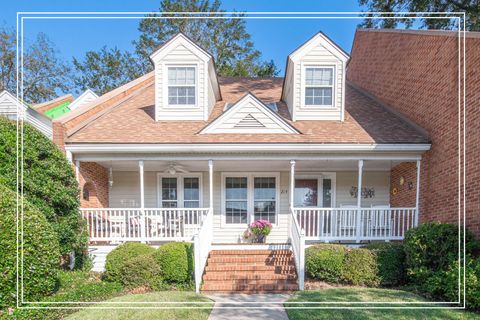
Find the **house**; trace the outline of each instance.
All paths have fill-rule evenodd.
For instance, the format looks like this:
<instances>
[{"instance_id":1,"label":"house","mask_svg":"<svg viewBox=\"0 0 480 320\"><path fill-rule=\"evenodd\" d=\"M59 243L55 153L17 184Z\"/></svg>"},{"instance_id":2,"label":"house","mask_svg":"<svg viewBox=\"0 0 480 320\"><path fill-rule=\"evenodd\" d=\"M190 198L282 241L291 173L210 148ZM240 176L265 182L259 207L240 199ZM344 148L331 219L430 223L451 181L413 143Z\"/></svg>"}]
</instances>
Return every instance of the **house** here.
<instances>
[{"instance_id":1,"label":"house","mask_svg":"<svg viewBox=\"0 0 480 320\"><path fill-rule=\"evenodd\" d=\"M289 55L284 78L223 78L217 76L212 56L183 34L178 34L150 54L155 70L108 93L81 107L53 120L54 140L65 152L74 165L81 189L81 211L88 224L92 244L115 244L125 241L156 243L168 241L193 241L195 250L195 276L197 290L213 291L220 290L273 291L303 289L304 247L313 242L336 242L356 244L364 242L402 240L407 230L416 226L422 214L418 207L422 155L430 149L430 136L419 125L387 107L368 92L347 81L346 70L350 56L323 33L318 33ZM270 220L274 227L265 245L251 245L244 237L248 224L258 219ZM416 172L403 181L409 191L392 187L392 169L411 162ZM392 202L392 195L409 192L403 201ZM278 270L276 263L278 256L287 264ZM265 256L272 263L262 266L254 265L265 262ZM225 273L226 269L237 275L238 280Z\"/></svg>"},{"instance_id":2,"label":"house","mask_svg":"<svg viewBox=\"0 0 480 320\"><path fill-rule=\"evenodd\" d=\"M0 115L8 118L12 120L22 120L30 124L35 128L41 132L46 136L51 139L52 137L52 125L50 119L44 115L18 99L7 91L0 92Z\"/></svg>"},{"instance_id":3,"label":"house","mask_svg":"<svg viewBox=\"0 0 480 320\"><path fill-rule=\"evenodd\" d=\"M480 179L480 168L478 161L480 142L480 32L466 32L465 43L459 42L458 32L443 31L358 29L356 33L348 68L347 80L368 93L375 99L388 106L392 111L401 113L428 131L432 144L431 149L422 155L422 164L427 170L422 170L420 194L420 221L439 221L458 224L459 220L478 238L480 237L480 191L477 184ZM415 177L415 167L410 164L402 164L392 169L391 184L399 190L399 194L390 198L392 206L402 199L402 194L408 194L407 186L398 184L400 177ZM465 222L462 217L465 208ZM462 96L464 88L466 100ZM466 87L463 86L463 78L466 82ZM463 57L466 63L464 71ZM466 163L466 172L462 167ZM462 51L465 44L465 55Z\"/></svg>"},{"instance_id":4,"label":"house","mask_svg":"<svg viewBox=\"0 0 480 320\"><path fill-rule=\"evenodd\" d=\"M85 91L75 99L73 97L71 94L68 94L52 100L39 104L33 105L33 108L41 112L51 119L54 119L62 115L78 108L94 100L99 97L90 89L88 89Z\"/></svg>"}]
</instances>

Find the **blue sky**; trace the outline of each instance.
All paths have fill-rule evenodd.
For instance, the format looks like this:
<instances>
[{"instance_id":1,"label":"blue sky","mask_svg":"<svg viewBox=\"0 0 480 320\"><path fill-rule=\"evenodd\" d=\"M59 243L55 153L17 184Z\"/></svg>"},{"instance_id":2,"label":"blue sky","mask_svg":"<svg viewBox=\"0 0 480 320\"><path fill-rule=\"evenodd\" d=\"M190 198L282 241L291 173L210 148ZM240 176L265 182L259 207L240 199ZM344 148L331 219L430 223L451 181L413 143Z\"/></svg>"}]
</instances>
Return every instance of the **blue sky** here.
<instances>
[{"instance_id":1,"label":"blue sky","mask_svg":"<svg viewBox=\"0 0 480 320\"><path fill-rule=\"evenodd\" d=\"M137 28L140 19L126 20L79 20L65 19L59 20L43 19L41 20L26 20L24 24L25 36L31 39L39 32L44 32L54 42L62 57L67 61L71 61L73 57L81 58L87 50L97 50L103 46L112 47L116 46L121 49L133 50L132 41L137 38L139 34ZM287 55L317 32L322 31L348 52L350 52L355 30L361 19L317 19L313 20L297 19L281 20L277 19L269 20L247 20L247 30L251 35L256 46L262 53L263 59L268 60L273 59L283 75L284 66ZM62 1L56 0L18 0L3 3L0 13L0 24L12 27L16 26L16 12L27 11L33 12L42 11L136 11L158 11L159 1L135 0L137 1L103 0ZM241 1L223 0L223 8L228 11L233 10L252 12L279 11L307 11L350 12L361 11L357 0L329 1L279 0L275 1L257 0L247 0Z\"/></svg>"}]
</instances>

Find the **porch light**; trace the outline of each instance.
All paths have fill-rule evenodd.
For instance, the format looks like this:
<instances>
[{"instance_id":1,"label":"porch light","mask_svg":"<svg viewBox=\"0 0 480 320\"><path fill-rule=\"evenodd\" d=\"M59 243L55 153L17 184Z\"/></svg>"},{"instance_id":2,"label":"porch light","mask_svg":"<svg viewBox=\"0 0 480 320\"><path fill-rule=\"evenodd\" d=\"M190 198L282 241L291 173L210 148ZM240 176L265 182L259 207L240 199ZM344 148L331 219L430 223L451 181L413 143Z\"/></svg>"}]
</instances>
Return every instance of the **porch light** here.
<instances>
[{"instance_id":1,"label":"porch light","mask_svg":"<svg viewBox=\"0 0 480 320\"><path fill-rule=\"evenodd\" d=\"M109 187L111 188L113 185L113 170L111 166L109 169Z\"/></svg>"}]
</instances>

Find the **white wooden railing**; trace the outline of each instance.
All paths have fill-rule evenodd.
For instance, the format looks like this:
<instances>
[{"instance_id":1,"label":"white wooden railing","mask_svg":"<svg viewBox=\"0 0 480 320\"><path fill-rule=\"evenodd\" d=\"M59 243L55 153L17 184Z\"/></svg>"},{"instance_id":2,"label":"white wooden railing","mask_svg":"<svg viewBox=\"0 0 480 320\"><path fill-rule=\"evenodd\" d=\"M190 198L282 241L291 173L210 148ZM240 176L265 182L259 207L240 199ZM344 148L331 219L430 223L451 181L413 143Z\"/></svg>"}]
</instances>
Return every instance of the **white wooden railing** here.
<instances>
[{"instance_id":1,"label":"white wooden railing","mask_svg":"<svg viewBox=\"0 0 480 320\"><path fill-rule=\"evenodd\" d=\"M416 226L417 220L417 208L308 208L293 208L294 215L300 227L305 233L306 240L322 240L326 241L335 240L352 240L356 241L367 240L403 240L406 231Z\"/></svg>"},{"instance_id":2,"label":"white wooden railing","mask_svg":"<svg viewBox=\"0 0 480 320\"><path fill-rule=\"evenodd\" d=\"M289 216L289 237L291 245L294 255L295 263L298 279L299 290L304 290L305 261L305 237L304 232L299 225L293 210L291 209Z\"/></svg>"},{"instance_id":3,"label":"white wooden railing","mask_svg":"<svg viewBox=\"0 0 480 320\"><path fill-rule=\"evenodd\" d=\"M196 292L199 293L202 279L202 276L204 272L208 257L211 247L213 239L213 209L210 209L207 214L204 218L201 224L200 228L198 232L194 237L194 258L195 278L195 282Z\"/></svg>"},{"instance_id":4,"label":"white wooden railing","mask_svg":"<svg viewBox=\"0 0 480 320\"><path fill-rule=\"evenodd\" d=\"M180 240L191 241L200 228L200 224L209 211L209 208L147 208L143 209L139 208L80 208L82 216L86 219L90 238L90 241L158 241Z\"/></svg>"}]
</instances>

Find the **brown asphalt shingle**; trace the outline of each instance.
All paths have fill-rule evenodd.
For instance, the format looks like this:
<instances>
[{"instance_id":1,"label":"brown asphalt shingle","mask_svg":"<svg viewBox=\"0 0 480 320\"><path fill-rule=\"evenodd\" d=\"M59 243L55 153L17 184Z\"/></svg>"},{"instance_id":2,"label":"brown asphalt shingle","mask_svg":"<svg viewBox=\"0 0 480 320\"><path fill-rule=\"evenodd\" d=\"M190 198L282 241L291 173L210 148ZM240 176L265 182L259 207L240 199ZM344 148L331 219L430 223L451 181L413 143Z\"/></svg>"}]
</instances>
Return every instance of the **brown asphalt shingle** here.
<instances>
[{"instance_id":1,"label":"brown asphalt shingle","mask_svg":"<svg viewBox=\"0 0 480 320\"><path fill-rule=\"evenodd\" d=\"M67 139L66 143L360 143L364 144L377 143L429 143L429 139L422 133L352 86L346 85L346 106L345 121L300 121L292 122L288 109L284 102L280 102L283 78L252 79L248 78L219 78L223 100L216 103L208 121L154 121L154 85L150 84L139 94L133 96L71 135ZM221 114L226 102L235 102L249 91L265 102L277 102L279 114L301 132L301 134L198 134L202 129Z\"/></svg>"}]
</instances>

